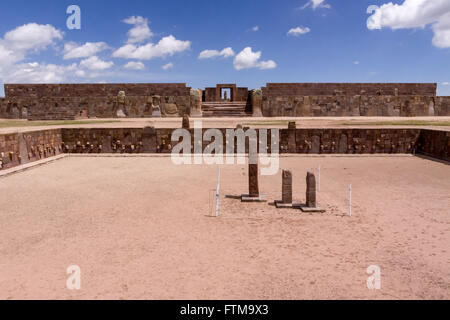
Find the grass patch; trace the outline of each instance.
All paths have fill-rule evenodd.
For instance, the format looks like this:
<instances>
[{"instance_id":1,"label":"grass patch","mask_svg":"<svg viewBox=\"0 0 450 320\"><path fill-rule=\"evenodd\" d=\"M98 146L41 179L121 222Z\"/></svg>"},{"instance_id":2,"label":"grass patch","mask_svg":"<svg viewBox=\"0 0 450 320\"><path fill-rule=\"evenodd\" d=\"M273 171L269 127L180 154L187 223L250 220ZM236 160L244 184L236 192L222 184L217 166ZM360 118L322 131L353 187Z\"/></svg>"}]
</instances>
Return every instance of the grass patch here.
<instances>
[{"instance_id":1,"label":"grass patch","mask_svg":"<svg viewBox=\"0 0 450 320\"><path fill-rule=\"evenodd\" d=\"M5 121L0 121L0 128L17 127L24 127L47 126L56 126L73 125L96 124L100 124L120 122L119 120L102 120L98 121L94 120L72 120L50 121L26 121L9 120Z\"/></svg>"},{"instance_id":2,"label":"grass patch","mask_svg":"<svg viewBox=\"0 0 450 320\"><path fill-rule=\"evenodd\" d=\"M344 122L339 124L343 125L352 126L352 125L363 126L450 126L450 121L438 121L416 120L399 120L397 121L386 121L364 122Z\"/></svg>"},{"instance_id":3,"label":"grass patch","mask_svg":"<svg viewBox=\"0 0 450 320\"><path fill-rule=\"evenodd\" d=\"M274 125L287 126L291 121L283 120L280 120L276 121L258 121L246 123L243 123L243 126L253 126L251 125L261 126Z\"/></svg>"}]
</instances>

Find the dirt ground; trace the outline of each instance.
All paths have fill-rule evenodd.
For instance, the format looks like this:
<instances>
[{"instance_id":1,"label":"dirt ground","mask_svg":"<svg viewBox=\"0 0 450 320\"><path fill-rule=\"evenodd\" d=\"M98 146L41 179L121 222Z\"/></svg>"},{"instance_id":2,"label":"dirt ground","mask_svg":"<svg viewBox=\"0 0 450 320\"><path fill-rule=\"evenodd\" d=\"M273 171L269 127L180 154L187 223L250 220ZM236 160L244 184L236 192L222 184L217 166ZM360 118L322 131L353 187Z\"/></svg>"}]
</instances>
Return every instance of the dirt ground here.
<instances>
[{"instance_id":1,"label":"dirt ground","mask_svg":"<svg viewBox=\"0 0 450 320\"><path fill-rule=\"evenodd\" d=\"M174 166L169 157L70 157L36 168L0 179L0 299L450 299L450 168L448 164L410 156L361 156L357 157L307 156L281 157L281 168L291 169L294 177L294 199L300 202L304 201L306 172L321 166L321 189L318 195L320 205L328 210L325 214L303 214L295 210L274 208L270 203L281 196L281 175L260 177L260 188L267 198L269 203L245 204L234 198L247 191L247 167L238 165L221 167L220 217L210 217L217 178L217 166ZM67 269L71 264L81 267L81 291L66 289ZM368 290L366 269L373 264L381 267L381 290ZM348 184L353 188L352 218L348 216Z\"/></svg>"}]
</instances>

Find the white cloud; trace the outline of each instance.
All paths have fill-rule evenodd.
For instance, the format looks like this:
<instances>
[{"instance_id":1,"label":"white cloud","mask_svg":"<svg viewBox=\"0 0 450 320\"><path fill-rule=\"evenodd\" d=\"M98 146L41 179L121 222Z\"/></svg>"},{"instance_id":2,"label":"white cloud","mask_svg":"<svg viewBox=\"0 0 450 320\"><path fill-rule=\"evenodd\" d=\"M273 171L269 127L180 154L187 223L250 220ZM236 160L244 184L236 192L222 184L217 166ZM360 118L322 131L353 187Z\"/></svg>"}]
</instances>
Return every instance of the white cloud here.
<instances>
[{"instance_id":1,"label":"white cloud","mask_svg":"<svg viewBox=\"0 0 450 320\"><path fill-rule=\"evenodd\" d=\"M367 21L367 28L371 30L380 29L385 27L393 29L424 28L428 25L431 25L434 35L432 42L436 47L445 48L450 47L450 0L406 0L401 4L394 4L391 2L378 6L372 5L367 9L367 13L371 14Z\"/></svg>"},{"instance_id":2,"label":"white cloud","mask_svg":"<svg viewBox=\"0 0 450 320\"><path fill-rule=\"evenodd\" d=\"M143 70L145 69L145 65L141 62L131 61L124 65L125 70L126 69L135 70Z\"/></svg>"},{"instance_id":3,"label":"white cloud","mask_svg":"<svg viewBox=\"0 0 450 320\"><path fill-rule=\"evenodd\" d=\"M26 63L20 63L30 55L46 48L51 45L55 45L58 41L63 39L63 32L50 25L41 25L34 23L28 23L9 31L5 34L4 38L0 38L0 82L9 82L13 83L22 82L59 82L76 70L76 64L68 66L60 66L53 64L40 64L36 62Z\"/></svg>"},{"instance_id":4,"label":"white cloud","mask_svg":"<svg viewBox=\"0 0 450 320\"><path fill-rule=\"evenodd\" d=\"M173 63L169 63L163 66L162 67L163 70L168 70L173 68L174 66L174 64Z\"/></svg>"},{"instance_id":5,"label":"white cloud","mask_svg":"<svg viewBox=\"0 0 450 320\"><path fill-rule=\"evenodd\" d=\"M82 67L86 68L90 70L103 70L111 68L114 64L113 62L107 62L100 59L96 56L93 56L89 58L81 61L80 63L80 67Z\"/></svg>"},{"instance_id":6,"label":"white cloud","mask_svg":"<svg viewBox=\"0 0 450 320\"><path fill-rule=\"evenodd\" d=\"M117 50L113 53L113 57L117 58L121 58L141 60L149 60L155 58L163 58L167 56L172 56L176 53L185 51L190 49L190 41L185 41L177 40L174 36L170 35L161 39L157 44L149 43L145 45L139 46L132 44L127 44L123 46Z\"/></svg>"},{"instance_id":7,"label":"white cloud","mask_svg":"<svg viewBox=\"0 0 450 320\"><path fill-rule=\"evenodd\" d=\"M359 65L361 63L359 61L355 61L353 62L355 65Z\"/></svg>"},{"instance_id":8,"label":"white cloud","mask_svg":"<svg viewBox=\"0 0 450 320\"><path fill-rule=\"evenodd\" d=\"M198 58L199 59L209 59L221 56L225 58L231 57L235 55L235 53L231 47L228 47L219 52L218 50L205 50L201 52Z\"/></svg>"},{"instance_id":9,"label":"white cloud","mask_svg":"<svg viewBox=\"0 0 450 320\"><path fill-rule=\"evenodd\" d=\"M331 7L329 4L325 3L325 0L309 0L305 5L300 8L303 9L304 9L310 6L311 6L313 10L316 10L318 8L325 8L330 9Z\"/></svg>"},{"instance_id":10,"label":"white cloud","mask_svg":"<svg viewBox=\"0 0 450 320\"><path fill-rule=\"evenodd\" d=\"M90 42L86 42L83 46L73 42L65 43L64 50L64 54L63 59L70 59L85 58L90 57L108 48L107 44L103 42L96 42L94 43Z\"/></svg>"},{"instance_id":11,"label":"white cloud","mask_svg":"<svg viewBox=\"0 0 450 320\"><path fill-rule=\"evenodd\" d=\"M450 84L450 82L442 82L441 84L445 86L449 86Z\"/></svg>"},{"instance_id":12,"label":"white cloud","mask_svg":"<svg viewBox=\"0 0 450 320\"><path fill-rule=\"evenodd\" d=\"M254 26L252 29L252 31L256 32L259 31L259 26Z\"/></svg>"},{"instance_id":13,"label":"white cloud","mask_svg":"<svg viewBox=\"0 0 450 320\"><path fill-rule=\"evenodd\" d=\"M17 28L6 33L4 37L4 41L13 49L19 51L23 51L32 50L36 51L47 48L46 47L55 43L55 40L63 40L63 32L59 30L48 24L46 25L41 25L34 23L30 23L21 26Z\"/></svg>"},{"instance_id":14,"label":"white cloud","mask_svg":"<svg viewBox=\"0 0 450 320\"><path fill-rule=\"evenodd\" d=\"M236 70L240 70L250 68L258 68L262 70L271 69L276 68L277 64L272 60L264 61L260 61L261 55L261 51L253 52L251 47L246 47L235 57L234 62L234 66Z\"/></svg>"},{"instance_id":15,"label":"white cloud","mask_svg":"<svg viewBox=\"0 0 450 320\"><path fill-rule=\"evenodd\" d=\"M151 38L153 34L148 25L148 19L144 18L141 16L132 16L122 21L127 24L129 24L134 26L133 28L128 31L128 38L127 42L130 43L139 43Z\"/></svg>"},{"instance_id":16,"label":"white cloud","mask_svg":"<svg viewBox=\"0 0 450 320\"><path fill-rule=\"evenodd\" d=\"M13 83L57 83L62 81L68 77L66 75L75 74L77 66L74 64L67 66L63 66L52 64L40 64L36 62L32 63L23 63L14 65L8 68L8 74L2 79L6 82L7 81Z\"/></svg>"},{"instance_id":17,"label":"white cloud","mask_svg":"<svg viewBox=\"0 0 450 320\"><path fill-rule=\"evenodd\" d=\"M287 34L290 35L295 36L299 36L310 32L311 31L310 28L306 27L296 27L298 28L293 28L289 30Z\"/></svg>"}]
</instances>

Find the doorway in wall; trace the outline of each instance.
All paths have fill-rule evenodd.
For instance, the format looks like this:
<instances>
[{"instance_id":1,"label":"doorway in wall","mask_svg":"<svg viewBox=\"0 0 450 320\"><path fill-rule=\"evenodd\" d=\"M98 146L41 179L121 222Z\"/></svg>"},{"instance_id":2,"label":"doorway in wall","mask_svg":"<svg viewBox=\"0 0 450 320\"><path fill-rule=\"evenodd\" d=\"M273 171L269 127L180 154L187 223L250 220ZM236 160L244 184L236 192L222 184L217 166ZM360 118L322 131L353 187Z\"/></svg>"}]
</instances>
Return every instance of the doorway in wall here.
<instances>
[{"instance_id":1,"label":"doorway in wall","mask_svg":"<svg viewBox=\"0 0 450 320\"><path fill-rule=\"evenodd\" d=\"M222 88L221 91L221 100L227 101L231 101L231 89L229 88Z\"/></svg>"}]
</instances>

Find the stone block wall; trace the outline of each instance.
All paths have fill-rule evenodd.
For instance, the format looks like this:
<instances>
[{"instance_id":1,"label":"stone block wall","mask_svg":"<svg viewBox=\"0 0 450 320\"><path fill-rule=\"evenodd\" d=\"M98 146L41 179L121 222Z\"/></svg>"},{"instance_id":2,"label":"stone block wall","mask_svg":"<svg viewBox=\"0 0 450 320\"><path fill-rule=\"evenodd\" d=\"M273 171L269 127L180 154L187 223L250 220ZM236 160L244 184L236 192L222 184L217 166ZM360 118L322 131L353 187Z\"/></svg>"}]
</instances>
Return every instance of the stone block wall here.
<instances>
[{"instance_id":1,"label":"stone block wall","mask_svg":"<svg viewBox=\"0 0 450 320\"><path fill-rule=\"evenodd\" d=\"M449 101L448 97L436 97L436 84L384 83L375 84L359 83L342 84L338 83L284 83L272 84L268 83L266 87L262 88L263 96L263 115L267 117L277 117L281 116L300 117L356 116L400 116L404 117L425 116L450 116Z\"/></svg>"},{"instance_id":2,"label":"stone block wall","mask_svg":"<svg viewBox=\"0 0 450 320\"><path fill-rule=\"evenodd\" d=\"M441 116L450 116L450 96L441 96L437 97L437 104L439 107L438 115Z\"/></svg>"},{"instance_id":3,"label":"stone block wall","mask_svg":"<svg viewBox=\"0 0 450 320\"><path fill-rule=\"evenodd\" d=\"M297 129L293 130L282 130L280 133L280 153L319 154L378 154L413 153L416 148L416 144L420 134L420 129Z\"/></svg>"},{"instance_id":4,"label":"stone block wall","mask_svg":"<svg viewBox=\"0 0 450 320\"><path fill-rule=\"evenodd\" d=\"M13 133L0 135L0 169L5 169L30 162L54 156L62 153L62 137L60 128L53 130L46 130L21 133Z\"/></svg>"},{"instance_id":5,"label":"stone block wall","mask_svg":"<svg viewBox=\"0 0 450 320\"><path fill-rule=\"evenodd\" d=\"M428 96L344 96L325 95L323 96L263 96L263 101L262 112L265 117L316 117L373 116L381 116L385 117L394 116L408 117L419 116L428 116L449 115L447 107L442 107L441 104L436 104L436 97Z\"/></svg>"},{"instance_id":6,"label":"stone block wall","mask_svg":"<svg viewBox=\"0 0 450 320\"><path fill-rule=\"evenodd\" d=\"M189 96L190 92L190 88L184 83L141 83L137 84L128 83L124 84L5 84L5 98L16 97L29 97L33 98L52 97L116 97L119 91L125 91L126 95L133 96L150 96L154 95L165 96Z\"/></svg>"},{"instance_id":7,"label":"stone block wall","mask_svg":"<svg viewBox=\"0 0 450 320\"><path fill-rule=\"evenodd\" d=\"M117 112L119 108L117 97L46 97L37 99L23 98L21 105L30 105L28 119L31 120L58 120L84 118L118 118ZM126 117L135 118L152 117L152 96L126 96L124 104L122 108ZM190 107L190 96L160 96L161 103L160 107L162 113L166 116L174 116L181 117L189 113ZM34 100L33 104L30 103Z\"/></svg>"},{"instance_id":8,"label":"stone block wall","mask_svg":"<svg viewBox=\"0 0 450 320\"><path fill-rule=\"evenodd\" d=\"M190 88L183 84L173 84L40 84L5 84L5 99L0 100L0 118L22 118L32 120L68 120L80 118L114 118L118 116L118 95L121 90L125 92L124 104L120 106L124 116L137 118L142 117L152 117L152 97L157 96L160 101L160 108L163 116L183 116L189 113L190 101Z\"/></svg>"},{"instance_id":9,"label":"stone block wall","mask_svg":"<svg viewBox=\"0 0 450 320\"><path fill-rule=\"evenodd\" d=\"M152 127L144 128L85 128L75 129L69 128L5 134L0 135L0 154L1 164L0 169L5 169L62 153L128 153L132 154L145 153L170 153L176 143L171 143L171 135L174 129L156 129ZM417 153L448 161L450 161L450 132L445 131L418 129L364 129L286 129L280 130L280 153L317 154L406 154ZM221 129L225 151L226 129ZM194 134L191 128L191 146L194 146ZM207 141L202 142L203 150L211 143ZM270 130L268 130L268 141L270 154ZM249 142L246 138L246 153L249 148Z\"/></svg>"},{"instance_id":10,"label":"stone block wall","mask_svg":"<svg viewBox=\"0 0 450 320\"><path fill-rule=\"evenodd\" d=\"M152 99L161 100L159 107L163 117L181 117L190 113L190 88L183 83L162 84L5 84L6 98L0 99L0 118L39 120L61 120L83 118L152 117ZM363 116L401 116L405 117L424 116L450 116L450 97L436 97L436 84L392 83L270 83L262 89L262 115L266 117L298 117ZM220 88L232 88L234 101L247 102L246 113L252 113L252 106L248 88L238 87L234 84L220 84L213 88L206 88L203 93L205 102L220 101ZM124 102L119 106L118 95L121 90L125 92Z\"/></svg>"},{"instance_id":11,"label":"stone block wall","mask_svg":"<svg viewBox=\"0 0 450 320\"><path fill-rule=\"evenodd\" d=\"M450 161L450 131L426 130L422 130L420 136L418 140L418 152L425 155L440 159L447 161Z\"/></svg>"},{"instance_id":12,"label":"stone block wall","mask_svg":"<svg viewBox=\"0 0 450 320\"><path fill-rule=\"evenodd\" d=\"M391 96L401 95L436 96L437 84L433 83L268 83L264 89L263 87L263 94L267 96L295 96L344 95L348 96L363 95L393 95Z\"/></svg>"}]
</instances>

